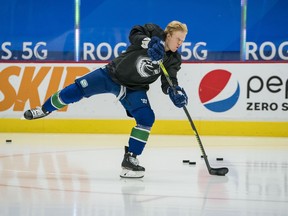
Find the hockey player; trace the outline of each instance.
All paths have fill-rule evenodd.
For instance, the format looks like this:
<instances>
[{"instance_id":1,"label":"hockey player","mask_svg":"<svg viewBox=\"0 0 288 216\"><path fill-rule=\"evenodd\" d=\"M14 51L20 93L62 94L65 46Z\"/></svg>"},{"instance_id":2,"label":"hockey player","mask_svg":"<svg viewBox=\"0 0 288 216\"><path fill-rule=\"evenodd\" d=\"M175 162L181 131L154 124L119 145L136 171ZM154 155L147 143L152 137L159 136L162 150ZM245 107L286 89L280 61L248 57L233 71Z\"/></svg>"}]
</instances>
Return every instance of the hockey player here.
<instances>
[{"instance_id":1,"label":"hockey player","mask_svg":"<svg viewBox=\"0 0 288 216\"><path fill-rule=\"evenodd\" d=\"M130 44L126 51L113 60L104 67L95 70L81 77L76 79L74 83L55 93L40 107L33 108L28 110L24 113L24 117L29 120L41 118L72 103L79 101L84 97L105 93L110 93L114 94L124 107L128 115L136 120L136 126L132 128L128 142L128 146L125 146L125 151L124 158L122 162L122 171L120 176L124 178L141 178L144 176L145 168L139 165L139 161L136 157L142 153L148 138L155 119L154 113L150 106L147 94L149 85L161 77L161 86L164 94L168 94L175 105L180 108L186 105L188 101L187 96L183 88L178 85L177 77L177 73L180 69L181 63L181 57L177 50L182 44L188 31L186 24L176 21L172 21L166 27L164 31L158 25L154 24L136 25L131 29L129 37ZM159 61L162 61L170 76L177 91L171 89L159 65Z\"/></svg>"}]
</instances>

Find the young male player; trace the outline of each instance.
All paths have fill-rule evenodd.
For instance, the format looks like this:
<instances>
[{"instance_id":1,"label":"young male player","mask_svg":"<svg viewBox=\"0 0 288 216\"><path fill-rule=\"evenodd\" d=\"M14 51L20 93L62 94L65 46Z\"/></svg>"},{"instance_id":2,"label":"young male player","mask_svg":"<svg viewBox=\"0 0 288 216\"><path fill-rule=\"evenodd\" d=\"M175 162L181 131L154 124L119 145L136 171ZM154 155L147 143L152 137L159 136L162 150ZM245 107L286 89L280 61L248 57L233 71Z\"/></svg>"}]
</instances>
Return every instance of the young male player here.
<instances>
[{"instance_id":1,"label":"young male player","mask_svg":"<svg viewBox=\"0 0 288 216\"><path fill-rule=\"evenodd\" d=\"M76 79L74 83L55 93L40 107L33 108L28 110L24 113L24 117L29 120L41 118L46 116L52 112L61 109L67 105L78 101L85 97L105 93L110 93L114 94L126 110L128 116L133 117L136 122L136 126L132 128L128 143L125 147L125 151L124 158L122 162L122 171L120 176L124 178L141 178L144 176L145 168L139 165L139 161L136 157L142 153L148 138L155 119L154 113L150 106L148 97L146 93L149 89L149 85L161 77L162 88L163 94L168 94L175 105L180 108L187 104L188 99L184 89L178 86L177 73L180 69L181 63L181 57L177 50L182 44L188 31L186 24L176 21L171 21L163 31L157 24L146 24L142 26L138 25L132 28L129 36L130 44L126 51L113 60L104 67L95 70L81 77ZM162 61L170 76L177 91L172 90L159 66L159 61Z\"/></svg>"}]
</instances>

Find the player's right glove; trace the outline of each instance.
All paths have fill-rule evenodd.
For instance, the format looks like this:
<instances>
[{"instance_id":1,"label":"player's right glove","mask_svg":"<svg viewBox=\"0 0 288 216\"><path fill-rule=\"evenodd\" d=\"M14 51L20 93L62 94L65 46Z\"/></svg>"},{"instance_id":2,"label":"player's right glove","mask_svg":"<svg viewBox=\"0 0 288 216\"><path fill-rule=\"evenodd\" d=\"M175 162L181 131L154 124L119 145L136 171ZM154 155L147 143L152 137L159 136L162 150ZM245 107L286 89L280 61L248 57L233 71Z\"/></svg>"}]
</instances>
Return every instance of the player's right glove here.
<instances>
[{"instance_id":1,"label":"player's right glove","mask_svg":"<svg viewBox=\"0 0 288 216\"><path fill-rule=\"evenodd\" d=\"M152 48L154 44L156 44L161 43L161 39L159 37L155 36L153 36L152 38L151 36L149 43L148 44L148 48Z\"/></svg>"},{"instance_id":2,"label":"player's right glove","mask_svg":"<svg viewBox=\"0 0 288 216\"><path fill-rule=\"evenodd\" d=\"M154 36L153 36L150 41L148 45L148 49L147 51L148 55L151 59L153 61L158 61L162 59L163 59L165 51L163 43L158 37Z\"/></svg>"},{"instance_id":3,"label":"player's right glove","mask_svg":"<svg viewBox=\"0 0 288 216\"><path fill-rule=\"evenodd\" d=\"M170 97L170 98L176 107L181 108L187 105L188 103L188 97L186 93L183 88L179 87L181 86L176 86L175 88L169 87L168 89L168 93Z\"/></svg>"}]
</instances>

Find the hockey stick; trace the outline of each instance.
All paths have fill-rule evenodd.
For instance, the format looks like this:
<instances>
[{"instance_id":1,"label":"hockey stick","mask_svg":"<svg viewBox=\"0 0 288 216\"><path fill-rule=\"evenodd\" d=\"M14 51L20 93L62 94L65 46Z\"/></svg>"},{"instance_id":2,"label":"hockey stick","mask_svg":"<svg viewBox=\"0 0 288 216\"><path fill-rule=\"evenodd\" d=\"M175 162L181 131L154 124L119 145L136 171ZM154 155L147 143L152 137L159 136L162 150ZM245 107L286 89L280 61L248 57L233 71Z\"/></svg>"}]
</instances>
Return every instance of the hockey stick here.
<instances>
[{"instance_id":1,"label":"hockey stick","mask_svg":"<svg viewBox=\"0 0 288 216\"><path fill-rule=\"evenodd\" d=\"M196 138L197 141L201 150L203 157L209 173L211 175L225 176L229 171L229 169L225 167L217 168L213 168L211 167L209 162L201 140L194 123L185 105L184 107L183 105L183 109L189 121ZM161 68L171 88L176 92L176 90L166 69L162 62L159 62Z\"/></svg>"}]
</instances>

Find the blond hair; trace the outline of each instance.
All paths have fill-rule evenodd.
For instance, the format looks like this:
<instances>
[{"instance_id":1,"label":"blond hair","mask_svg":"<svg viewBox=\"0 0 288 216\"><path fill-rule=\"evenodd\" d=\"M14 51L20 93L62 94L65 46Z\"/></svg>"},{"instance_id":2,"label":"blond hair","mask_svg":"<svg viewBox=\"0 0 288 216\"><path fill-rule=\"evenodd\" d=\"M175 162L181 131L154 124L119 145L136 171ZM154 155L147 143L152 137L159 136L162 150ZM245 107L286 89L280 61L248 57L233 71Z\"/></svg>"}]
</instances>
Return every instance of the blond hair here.
<instances>
[{"instance_id":1,"label":"blond hair","mask_svg":"<svg viewBox=\"0 0 288 216\"><path fill-rule=\"evenodd\" d=\"M182 23L178 21L173 21L169 23L168 24L165 29L164 31L166 35L168 34L172 35L173 33L173 32L177 31L181 31L186 33L186 34L188 33L188 29L186 24L184 23Z\"/></svg>"}]
</instances>

